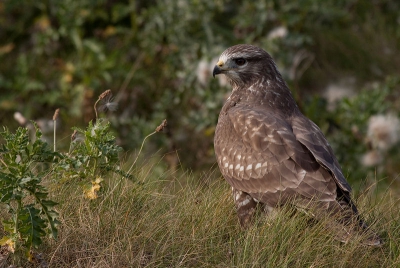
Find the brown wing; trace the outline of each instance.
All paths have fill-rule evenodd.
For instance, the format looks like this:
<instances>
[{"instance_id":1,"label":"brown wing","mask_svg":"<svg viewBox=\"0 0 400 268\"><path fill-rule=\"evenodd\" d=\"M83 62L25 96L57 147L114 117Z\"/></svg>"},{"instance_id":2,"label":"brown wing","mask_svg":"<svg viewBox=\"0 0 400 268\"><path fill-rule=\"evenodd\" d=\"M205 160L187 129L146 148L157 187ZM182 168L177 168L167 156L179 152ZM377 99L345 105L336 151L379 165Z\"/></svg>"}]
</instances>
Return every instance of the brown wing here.
<instances>
[{"instance_id":1,"label":"brown wing","mask_svg":"<svg viewBox=\"0 0 400 268\"><path fill-rule=\"evenodd\" d=\"M215 149L219 166L224 177L234 188L251 194L255 197L277 198L277 196L285 195L289 198L293 195L300 195L308 199L317 198L322 201L333 201L336 197L336 184L329 173L318 163L313 155L304 145L297 141L291 127L286 121L267 113L248 108L234 107L229 110L227 114L220 117L215 136Z\"/></svg>"},{"instance_id":2,"label":"brown wing","mask_svg":"<svg viewBox=\"0 0 400 268\"><path fill-rule=\"evenodd\" d=\"M311 152L318 162L322 165L332 173L336 182L342 190L344 190L350 193L351 189L342 172L339 164L334 154L332 149L319 127L314 123L303 115L295 116L292 121L293 132L297 140L303 144Z\"/></svg>"}]
</instances>

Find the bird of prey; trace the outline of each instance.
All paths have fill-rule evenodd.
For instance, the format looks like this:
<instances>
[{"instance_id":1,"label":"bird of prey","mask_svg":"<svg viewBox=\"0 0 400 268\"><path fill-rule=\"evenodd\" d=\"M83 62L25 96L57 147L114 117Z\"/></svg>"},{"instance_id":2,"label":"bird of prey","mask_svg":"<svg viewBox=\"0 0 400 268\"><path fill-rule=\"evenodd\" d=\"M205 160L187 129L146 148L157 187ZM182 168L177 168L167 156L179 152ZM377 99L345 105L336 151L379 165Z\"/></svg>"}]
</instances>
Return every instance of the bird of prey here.
<instances>
[{"instance_id":1,"label":"bird of prey","mask_svg":"<svg viewBox=\"0 0 400 268\"><path fill-rule=\"evenodd\" d=\"M318 219L333 219L328 227L333 230L337 239L346 243L354 233L368 233L365 244L372 245L381 245L381 239L367 227L360 217L357 209L351 198L351 188L344 176L331 147L318 126L301 113L289 89L278 70L271 56L261 48L251 45L241 44L230 47L223 52L213 70L213 76L221 74L226 76L233 88L231 95L226 101L220 113L215 131L214 146L218 164L222 174L231 186L240 223L245 228L249 226L257 204L261 204L267 214L283 204L289 203L303 210L309 211Z\"/></svg>"}]
</instances>

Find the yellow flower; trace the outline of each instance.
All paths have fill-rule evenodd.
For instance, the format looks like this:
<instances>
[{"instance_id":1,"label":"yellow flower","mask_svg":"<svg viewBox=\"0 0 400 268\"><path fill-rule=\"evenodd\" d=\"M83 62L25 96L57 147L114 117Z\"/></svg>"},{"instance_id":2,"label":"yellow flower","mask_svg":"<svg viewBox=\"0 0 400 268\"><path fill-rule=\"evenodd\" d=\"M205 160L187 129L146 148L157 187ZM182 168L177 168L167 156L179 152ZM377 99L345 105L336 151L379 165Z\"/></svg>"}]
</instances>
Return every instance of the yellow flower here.
<instances>
[{"instance_id":1,"label":"yellow flower","mask_svg":"<svg viewBox=\"0 0 400 268\"><path fill-rule=\"evenodd\" d=\"M97 193L100 189L101 188L100 183L104 180L100 177L97 177L95 181L92 181L92 186L88 189L84 191L85 197L88 199L93 200L97 198L98 197Z\"/></svg>"},{"instance_id":2,"label":"yellow flower","mask_svg":"<svg viewBox=\"0 0 400 268\"><path fill-rule=\"evenodd\" d=\"M0 240L0 245L2 246L6 246L8 251L12 253L16 252L15 251L15 241L10 238L6 236L4 237Z\"/></svg>"}]
</instances>

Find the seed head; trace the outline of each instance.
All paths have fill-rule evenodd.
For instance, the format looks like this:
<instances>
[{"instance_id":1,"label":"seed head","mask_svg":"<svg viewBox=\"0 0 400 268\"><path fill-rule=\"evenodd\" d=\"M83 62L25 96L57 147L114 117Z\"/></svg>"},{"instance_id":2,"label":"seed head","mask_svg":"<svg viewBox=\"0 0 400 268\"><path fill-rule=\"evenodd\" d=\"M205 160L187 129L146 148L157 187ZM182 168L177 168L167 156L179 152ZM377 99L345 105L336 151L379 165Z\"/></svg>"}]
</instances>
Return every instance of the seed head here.
<instances>
[{"instance_id":1,"label":"seed head","mask_svg":"<svg viewBox=\"0 0 400 268\"><path fill-rule=\"evenodd\" d=\"M167 125L167 121L165 118L162 123L157 127L155 131L158 132L164 131L163 130Z\"/></svg>"},{"instance_id":2,"label":"seed head","mask_svg":"<svg viewBox=\"0 0 400 268\"><path fill-rule=\"evenodd\" d=\"M114 102L114 99L111 90L108 90L106 91L100 95L99 99L100 101L100 105L99 110L105 112L111 111L112 112L117 110L118 108L118 103Z\"/></svg>"},{"instance_id":3,"label":"seed head","mask_svg":"<svg viewBox=\"0 0 400 268\"><path fill-rule=\"evenodd\" d=\"M59 110L61 109L56 109L53 116L53 121L56 121L59 115Z\"/></svg>"},{"instance_id":4,"label":"seed head","mask_svg":"<svg viewBox=\"0 0 400 268\"><path fill-rule=\"evenodd\" d=\"M381 154L377 151L375 150L373 150L368 152L362 156L361 162L364 166L369 167L375 166L381 163L383 159Z\"/></svg>"},{"instance_id":5,"label":"seed head","mask_svg":"<svg viewBox=\"0 0 400 268\"><path fill-rule=\"evenodd\" d=\"M105 91L99 96L99 100L101 100L107 97L111 94L112 96L112 93L110 89L109 89Z\"/></svg>"},{"instance_id":6,"label":"seed head","mask_svg":"<svg viewBox=\"0 0 400 268\"><path fill-rule=\"evenodd\" d=\"M77 137L77 130L74 130L73 134L71 136L71 141L75 141L75 140Z\"/></svg>"},{"instance_id":7,"label":"seed head","mask_svg":"<svg viewBox=\"0 0 400 268\"><path fill-rule=\"evenodd\" d=\"M369 121L367 136L369 141L372 143L373 148L378 148L379 150L386 151L399 141L400 137L400 120L396 116L390 115L375 115L370 118Z\"/></svg>"}]
</instances>

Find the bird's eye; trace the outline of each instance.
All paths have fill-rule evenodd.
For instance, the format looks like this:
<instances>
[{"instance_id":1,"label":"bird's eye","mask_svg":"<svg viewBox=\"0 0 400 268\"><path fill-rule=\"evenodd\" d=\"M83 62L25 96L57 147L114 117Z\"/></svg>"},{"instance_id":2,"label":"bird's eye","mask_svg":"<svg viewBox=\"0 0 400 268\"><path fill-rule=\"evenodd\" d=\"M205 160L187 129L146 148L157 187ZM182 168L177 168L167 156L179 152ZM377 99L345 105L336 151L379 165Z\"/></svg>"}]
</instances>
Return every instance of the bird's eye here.
<instances>
[{"instance_id":1,"label":"bird's eye","mask_svg":"<svg viewBox=\"0 0 400 268\"><path fill-rule=\"evenodd\" d=\"M241 66L245 64L246 62L246 60L242 58L238 58L234 60L237 65Z\"/></svg>"}]
</instances>

